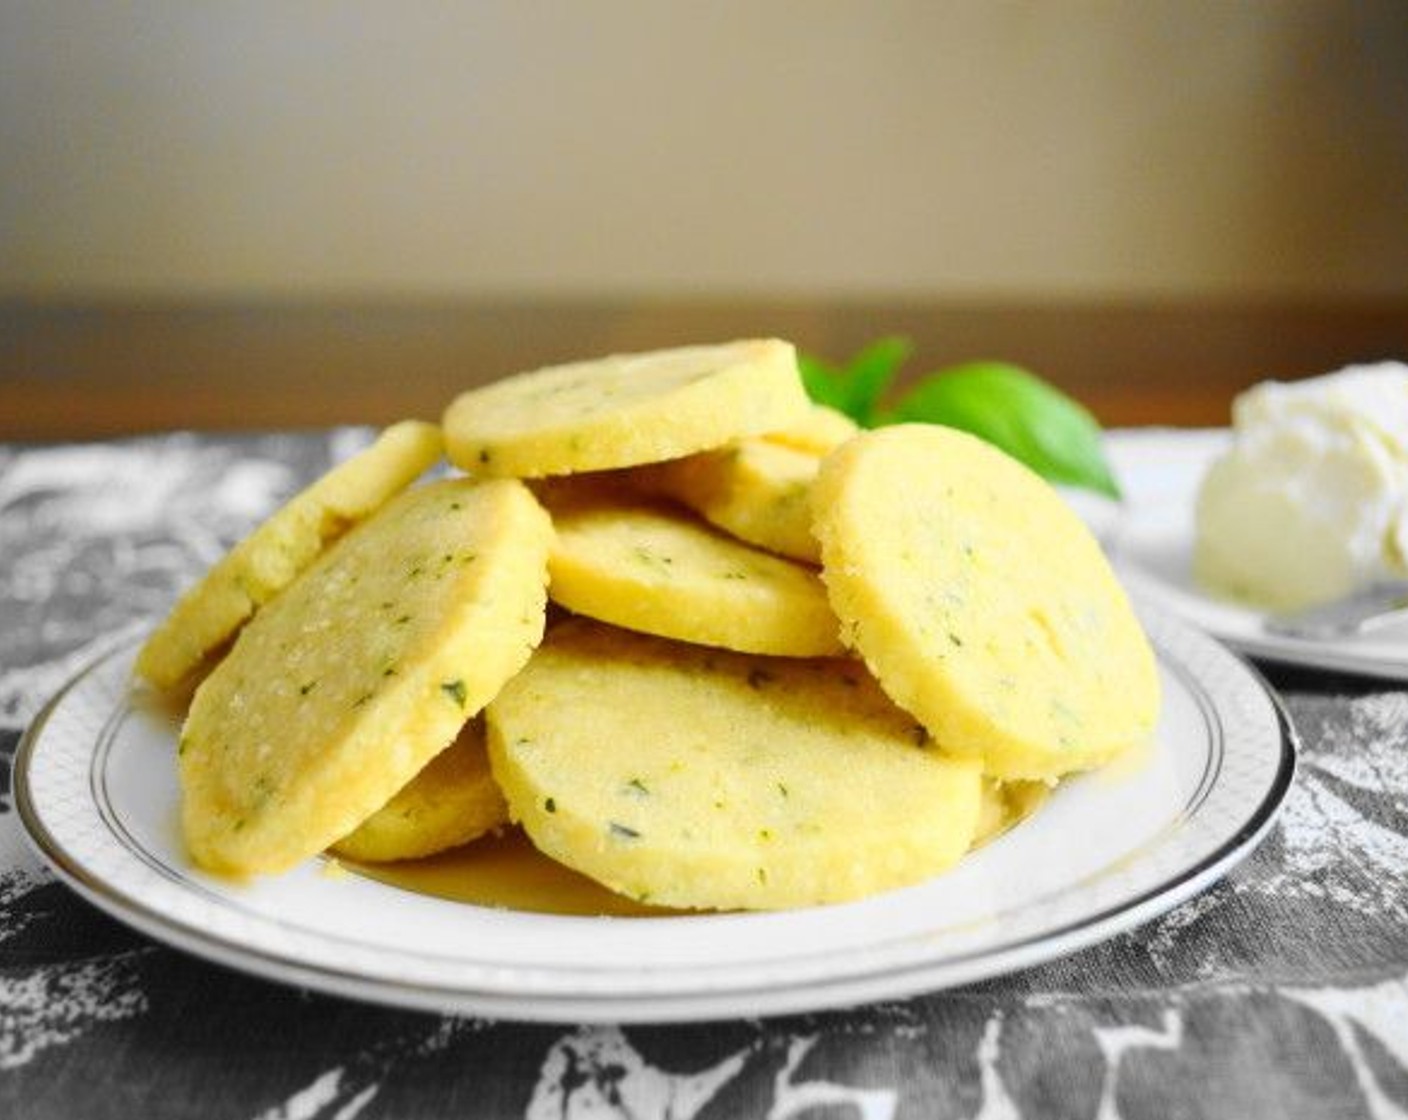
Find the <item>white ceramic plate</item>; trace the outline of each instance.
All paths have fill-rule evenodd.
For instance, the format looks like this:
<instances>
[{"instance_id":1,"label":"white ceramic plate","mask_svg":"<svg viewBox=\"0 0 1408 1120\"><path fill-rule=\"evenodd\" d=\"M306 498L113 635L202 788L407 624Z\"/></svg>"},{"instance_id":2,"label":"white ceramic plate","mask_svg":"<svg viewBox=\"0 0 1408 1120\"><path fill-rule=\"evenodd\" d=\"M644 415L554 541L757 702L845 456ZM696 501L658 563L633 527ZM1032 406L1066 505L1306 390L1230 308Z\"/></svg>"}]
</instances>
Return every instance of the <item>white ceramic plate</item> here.
<instances>
[{"instance_id":1,"label":"white ceramic plate","mask_svg":"<svg viewBox=\"0 0 1408 1120\"><path fill-rule=\"evenodd\" d=\"M1267 829L1291 779L1295 759L1288 726L1260 679L1224 647L1154 611L1145 619L1160 656L1166 705L1156 739L1139 757L1064 784L1037 815L931 882L854 903L779 913L626 918L567 917L484 908L406 892L353 875L331 877L317 860L279 878L238 886L201 874L189 864L178 841L174 719L132 690L130 649L97 662L55 699L29 732L15 761L15 793L22 821L40 853L74 889L111 914L162 941L248 972L325 991L398 1005L517 1019L585 1021L660 1021L767 1015L899 997L991 976L1067 953L1143 922L1207 886L1254 846Z\"/></svg>"},{"instance_id":2,"label":"white ceramic plate","mask_svg":"<svg viewBox=\"0 0 1408 1120\"><path fill-rule=\"evenodd\" d=\"M1155 602L1249 655L1276 661L1408 681L1408 622L1396 623L1371 633L1334 641L1311 641L1267 632L1263 612L1207 594L1192 579L1192 555L1195 531L1194 511L1198 485L1210 462L1227 446L1231 434L1225 430L1148 430L1111 433L1106 446L1126 497L1125 510L1112 531L1105 533L1122 578L1143 600Z\"/></svg>"}]
</instances>

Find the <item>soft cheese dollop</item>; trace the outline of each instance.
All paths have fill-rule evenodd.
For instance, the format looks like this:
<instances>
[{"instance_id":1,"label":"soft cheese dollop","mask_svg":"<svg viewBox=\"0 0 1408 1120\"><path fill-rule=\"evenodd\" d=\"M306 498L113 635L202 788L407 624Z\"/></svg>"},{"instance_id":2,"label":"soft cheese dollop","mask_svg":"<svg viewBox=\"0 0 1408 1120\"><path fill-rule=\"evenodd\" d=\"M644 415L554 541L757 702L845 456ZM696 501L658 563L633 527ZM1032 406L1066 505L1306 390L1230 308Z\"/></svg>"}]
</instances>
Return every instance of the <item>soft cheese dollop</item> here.
<instances>
[{"instance_id":1,"label":"soft cheese dollop","mask_svg":"<svg viewBox=\"0 0 1408 1120\"><path fill-rule=\"evenodd\" d=\"M1275 610L1293 610L1338 598L1368 584L1388 578L1408 578L1408 364L1389 362L1347 368L1332 374L1293 383L1264 382L1239 396L1233 405L1234 443L1211 467L1203 480L1197 503L1196 578L1211 590Z\"/></svg>"}]
</instances>

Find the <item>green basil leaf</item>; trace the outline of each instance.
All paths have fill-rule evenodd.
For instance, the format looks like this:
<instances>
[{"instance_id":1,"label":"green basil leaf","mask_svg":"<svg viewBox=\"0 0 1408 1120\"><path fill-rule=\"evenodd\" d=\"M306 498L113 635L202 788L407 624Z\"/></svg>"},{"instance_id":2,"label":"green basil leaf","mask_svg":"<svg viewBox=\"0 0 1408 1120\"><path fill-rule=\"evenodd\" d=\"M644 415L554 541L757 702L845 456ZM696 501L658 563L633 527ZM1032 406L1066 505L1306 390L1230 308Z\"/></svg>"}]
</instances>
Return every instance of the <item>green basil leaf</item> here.
<instances>
[{"instance_id":1,"label":"green basil leaf","mask_svg":"<svg viewBox=\"0 0 1408 1120\"><path fill-rule=\"evenodd\" d=\"M985 361L964 364L930 375L918 383L881 419L885 424L914 421L940 424L963 430L996 445L1049 481L1092 490L1118 500L1121 494L1103 452L1100 426L1083 406L1025 369L1006 363Z\"/></svg>"},{"instance_id":2,"label":"green basil leaf","mask_svg":"<svg viewBox=\"0 0 1408 1120\"><path fill-rule=\"evenodd\" d=\"M870 344L853 357L845 366L837 367L811 355L799 355L798 363L806 391L813 401L826 405L844 413L863 426L871 426L875 422L880 400L897 375L900 367L910 354L912 347L908 340L900 337L887 337Z\"/></svg>"},{"instance_id":3,"label":"green basil leaf","mask_svg":"<svg viewBox=\"0 0 1408 1120\"><path fill-rule=\"evenodd\" d=\"M846 412L862 426L873 426L876 420L880 400L897 375L901 366L911 353L913 344L903 337L884 337L870 344L853 357L846 369L846 384L849 396Z\"/></svg>"},{"instance_id":4,"label":"green basil leaf","mask_svg":"<svg viewBox=\"0 0 1408 1120\"><path fill-rule=\"evenodd\" d=\"M835 409L850 415L847 406L849 397L842 371L814 356L798 354L798 364L805 390L812 401Z\"/></svg>"}]
</instances>

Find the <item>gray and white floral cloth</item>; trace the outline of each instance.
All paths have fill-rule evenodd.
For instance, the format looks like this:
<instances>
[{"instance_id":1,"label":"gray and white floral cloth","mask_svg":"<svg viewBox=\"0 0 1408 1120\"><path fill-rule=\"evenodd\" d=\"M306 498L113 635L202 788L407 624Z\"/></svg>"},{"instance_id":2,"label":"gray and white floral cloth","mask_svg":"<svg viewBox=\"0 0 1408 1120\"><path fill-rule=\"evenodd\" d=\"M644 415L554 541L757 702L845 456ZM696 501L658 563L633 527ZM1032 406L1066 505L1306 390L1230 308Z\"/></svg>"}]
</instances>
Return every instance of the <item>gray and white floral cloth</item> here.
<instances>
[{"instance_id":1,"label":"gray and white floral cloth","mask_svg":"<svg viewBox=\"0 0 1408 1120\"><path fill-rule=\"evenodd\" d=\"M1408 1117L1408 689L1329 674L1270 670L1303 740L1300 774L1271 837L1220 885L1139 930L1045 967L905 1002L792 1018L661 1027L526 1026L388 1010L292 990L223 970L154 943L99 914L55 881L26 847L9 795L8 763L29 720L76 669L151 621L187 581L287 494L368 439L366 431L234 436L171 435L97 444L0 446L0 1117L204 1117L208 1120L341 1120L414 1117L703 1118L1005 1118Z\"/></svg>"}]
</instances>

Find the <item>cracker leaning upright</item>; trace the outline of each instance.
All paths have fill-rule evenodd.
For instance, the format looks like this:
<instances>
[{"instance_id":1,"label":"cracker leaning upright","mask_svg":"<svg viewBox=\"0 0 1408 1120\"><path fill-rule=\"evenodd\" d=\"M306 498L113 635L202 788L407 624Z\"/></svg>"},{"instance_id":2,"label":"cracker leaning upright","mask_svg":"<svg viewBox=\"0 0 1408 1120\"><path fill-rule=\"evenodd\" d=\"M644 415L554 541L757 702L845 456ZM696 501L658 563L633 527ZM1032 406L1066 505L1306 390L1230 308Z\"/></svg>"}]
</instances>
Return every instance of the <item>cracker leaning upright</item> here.
<instances>
[{"instance_id":1,"label":"cracker leaning upright","mask_svg":"<svg viewBox=\"0 0 1408 1120\"><path fill-rule=\"evenodd\" d=\"M260 612L196 693L180 740L184 835L194 860L210 869L241 874L281 871L337 842L392 798L524 664L543 633L547 552L552 531L546 515L523 484L511 480L483 483L455 479L409 490L339 541L320 561Z\"/></svg>"},{"instance_id":2,"label":"cracker leaning upright","mask_svg":"<svg viewBox=\"0 0 1408 1120\"><path fill-rule=\"evenodd\" d=\"M904 425L863 433L826 458L813 491L816 532L822 548L824 582L850 643L866 660L891 698L916 716L948 751L978 757L994 778L1048 779L1098 765L1151 734L1159 709L1159 682L1153 653L1133 610L1093 537L1053 489L1016 461L972 436L935 425Z\"/></svg>"},{"instance_id":3,"label":"cracker leaning upright","mask_svg":"<svg viewBox=\"0 0 1408 1120\"><path fill-rule=\"evenodd\" d=\"M212 567L198 583L189 588L139 651L136 673L160 689L174 689L190 676L212 652L232 637L256 611L308 568L331 542L353 524L360 521L417 478L441 456L442 446L438 427L424 422L406 421L388 427L370 447L332 469L285 504Z\"/></svg>"},{"instance_id":4,"label":"cracker leaning upright","mask_svg":"<svg viewBox=\"0 0 1408 1120\"><path fill-rule=\"evenodd\" d=\"M446 410L444 421L448 454L455 464L477 476L532 478L630 466L682 456L721 445L739 437L774 430L806 416L810 408L797 368L794 347L780 340L759 340L623 355L551 367L519 375L461 394Z\"/></svg>"}]
</instances>

